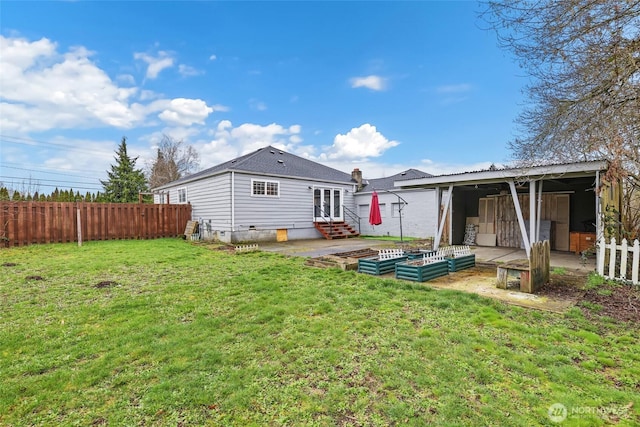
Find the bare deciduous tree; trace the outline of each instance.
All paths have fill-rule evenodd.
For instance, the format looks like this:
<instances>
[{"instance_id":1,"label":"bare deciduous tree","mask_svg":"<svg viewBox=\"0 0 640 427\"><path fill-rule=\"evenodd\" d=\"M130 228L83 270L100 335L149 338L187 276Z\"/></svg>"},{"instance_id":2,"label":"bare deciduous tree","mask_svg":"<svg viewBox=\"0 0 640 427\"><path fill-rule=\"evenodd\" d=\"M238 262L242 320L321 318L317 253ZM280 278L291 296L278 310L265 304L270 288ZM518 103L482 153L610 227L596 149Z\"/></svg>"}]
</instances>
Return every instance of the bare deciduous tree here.
<instances>
[{"instance_id":1,"label":"bare deciduous tree","mask_svg":"<svg viewBox=\"0 0 640 427\"><path fill-rule=\"evenodd\" d=\"M148 166L147 171L150 188L155 188L159 186L176 180L197 171L199 164L199 154L191 145L187 145L181 140L178 141L167 135L163 135L162 139L158 145L156 159Z\"/></svg>"},{"instance_id":2,"label":"bare deciduous tree","mask_svg":"<svg viewBox=\"0 0 640 427\"><path fill-rule=\"evenodd\" d=\"M536 162L585 160L597 158L610 160L609 178L624 178L627 194L637 194L640 187L640 0L505 0L484 2L483 18L497 34L500 44L514 53L521 66L530 77L530 84L525 88L529 103L517 119L520 136L509 143L512 154L517 163L524 165Z\"/></svg>"}]
</instances>

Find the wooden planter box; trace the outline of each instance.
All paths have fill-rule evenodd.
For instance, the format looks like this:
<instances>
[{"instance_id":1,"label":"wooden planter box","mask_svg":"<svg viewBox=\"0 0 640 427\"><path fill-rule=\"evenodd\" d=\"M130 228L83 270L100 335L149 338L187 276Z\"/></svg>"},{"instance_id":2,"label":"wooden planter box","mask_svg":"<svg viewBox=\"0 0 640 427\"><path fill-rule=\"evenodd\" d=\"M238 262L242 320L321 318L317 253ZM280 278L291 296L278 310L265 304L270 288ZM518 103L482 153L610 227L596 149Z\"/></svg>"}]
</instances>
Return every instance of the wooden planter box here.
<instances>
[{"instance_id":1,"label":"wooden planter box","mask_svg":"<svg viewBox=\"0 0 640 427\"><path fill-rule=\"evenodd\" d=\"M470 268L475 266L475 254L470 254L472 255L468 255L456 258L447 258L449 272L455 272L463 269Z\"/></svg>"},{"instance_id":2,"label":"wooden planter box","mask_svg":"<svg viewBox=\"0 0 640 427\"><path fill-rule=\"evenodd\" d=\"M395 268L396 263L404 261L407 259L407 256L403 256L384 260L379 260L378 257L362 258L358 260L358 273L365 273L375 275L381 275L393 272Z\"/></svg>"},{"instance_id":3,"label":"wooden planter box","mask_svg":"<svg viewBox=\"0 0 640 427\"><path fill-rule=\"evenodd\" d=\"M400 262L395 265L395 277L398 279L402 279L421 282L427 281L442 276L447 275L449 271L448 262L444 260L423 265L419 265L422 263Z\"/></svg>"}]
</instances>

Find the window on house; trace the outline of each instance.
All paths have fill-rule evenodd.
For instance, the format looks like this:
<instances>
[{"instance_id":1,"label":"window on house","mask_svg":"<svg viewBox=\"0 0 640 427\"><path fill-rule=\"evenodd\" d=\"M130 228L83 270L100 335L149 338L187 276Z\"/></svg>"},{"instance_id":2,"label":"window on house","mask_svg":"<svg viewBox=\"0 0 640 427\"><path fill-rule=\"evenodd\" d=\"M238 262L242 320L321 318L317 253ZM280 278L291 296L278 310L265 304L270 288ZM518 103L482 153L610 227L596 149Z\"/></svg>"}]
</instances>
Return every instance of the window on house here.
<instances>
[{"instance_id":1,"label":"window on house","mask_svg":"<svg viewBox=\"0 0 640 427\"><path fill-rule=\"evenodd\" d=\"M251 196L262 196L279 197L279 182L277 181L255 180L251 180Z\"/></svg>"},{"instance_id":2,"label":"window on house","mask_svg":"<svg viewBox=\"0 0 640 427\"><path fill-rule=\"evenodd\" d=\"M386 217L386 204L384 203L379 203L379 206L381 217L382 218Z\"/></svg>"},{"instance_id":3,"label":"window on house","mask_svg":"<svg viewBox=\"0 0 640 427\"><path fill-rule=\"evenodd\" d=\"M404 203L392 203L392 217L400 217L401 214L404 218Z\"/></svg>"},{"instance_id":4,"label":"window on house","mask_svg":"<svg viewBox=\"0 0 640 427\"><path fill-rule=\"evenodd\" d=\"M177 190L178 192L178 203L187 203L187 189L185 188L181 188Z\"/></svg>"}]
</instances>

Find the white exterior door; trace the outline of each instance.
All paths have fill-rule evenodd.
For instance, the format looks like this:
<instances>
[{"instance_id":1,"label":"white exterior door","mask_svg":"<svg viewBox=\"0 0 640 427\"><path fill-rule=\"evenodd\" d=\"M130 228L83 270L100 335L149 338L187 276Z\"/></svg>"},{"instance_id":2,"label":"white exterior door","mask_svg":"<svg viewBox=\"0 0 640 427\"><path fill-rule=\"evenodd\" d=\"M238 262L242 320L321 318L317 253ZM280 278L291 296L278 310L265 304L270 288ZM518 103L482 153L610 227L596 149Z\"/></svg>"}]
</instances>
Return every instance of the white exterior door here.
<instances>
[{"instance_id":1,"label":"white exterior door","mask_svg":"<svg viewBox=\"0 0 640 427\"><path fill-rule=\"evenodd\" d=\"M343 221L343 189L339 188L333 188L319 187L314 189L314 196L313 200L314 206L314 222L333 221Z\"/></svg>"}]
</instances>

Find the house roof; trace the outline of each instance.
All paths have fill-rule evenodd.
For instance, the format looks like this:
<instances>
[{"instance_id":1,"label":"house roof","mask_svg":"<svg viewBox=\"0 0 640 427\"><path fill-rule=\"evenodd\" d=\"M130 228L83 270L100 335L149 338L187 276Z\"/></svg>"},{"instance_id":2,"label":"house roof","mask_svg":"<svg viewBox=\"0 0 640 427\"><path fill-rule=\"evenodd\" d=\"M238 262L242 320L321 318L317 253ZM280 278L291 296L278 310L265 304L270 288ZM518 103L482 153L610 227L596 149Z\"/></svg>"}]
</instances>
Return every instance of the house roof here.
<instances>
[{"instance_id":1,"label":"house roof","mask_svg":"<svg viewBox=\"0 0 640 427\"><path fill-rule=\"evenodd\" d=\"M432 177L433 175L427 173L416 169L410 169L388 177L365 180L365 185L362 191L366 192L378 190L392 190L395 188L394 184L396 181L417 179L422 178Z\"/></svg>"},{"instance_id":2,"label":"house roof","mask_svg":"<svg viewBox=\"0 0 640 427\"><path fill-rule=\"evenodd\" d=\"M608 169L608 162L605 160L596 160L581 162L543 165L539 166L512 168L508 168L493 170L476 171L411 179L395 182L394 187L412 187L417 186L429 188L437 187L445 185L459 185L504 182L506 180L533 180L559 178L568 178L592 176L598 171L602 171Z\"/></svg>"},{"instance_id":3,"label":"house roof","mask_svg":"<svg viewBox=\"0 0 640 427\"><path fill-rule=\"evenodd\" d=\"M263 175L282 176L324 181L350 183L354 182L350 174L286 152L271 146L267 146L250 153L198 172L156 188L160 189L232 171L253 173Z\"/></svg>"}]
</instances>

